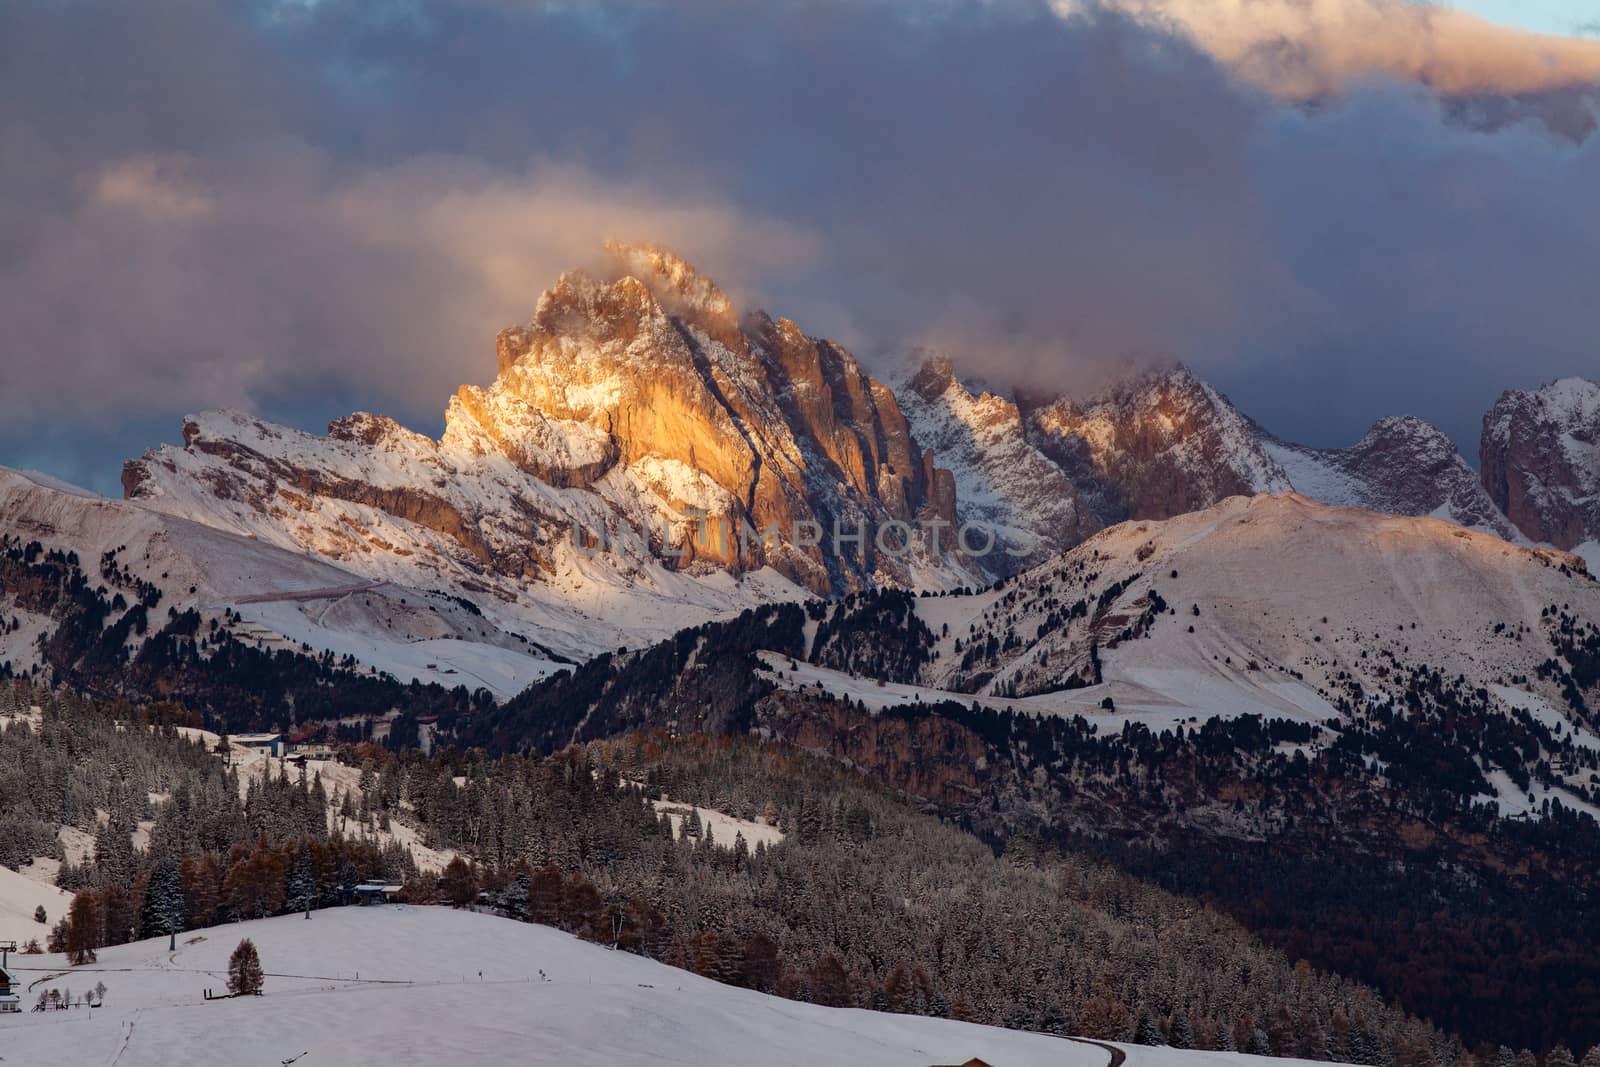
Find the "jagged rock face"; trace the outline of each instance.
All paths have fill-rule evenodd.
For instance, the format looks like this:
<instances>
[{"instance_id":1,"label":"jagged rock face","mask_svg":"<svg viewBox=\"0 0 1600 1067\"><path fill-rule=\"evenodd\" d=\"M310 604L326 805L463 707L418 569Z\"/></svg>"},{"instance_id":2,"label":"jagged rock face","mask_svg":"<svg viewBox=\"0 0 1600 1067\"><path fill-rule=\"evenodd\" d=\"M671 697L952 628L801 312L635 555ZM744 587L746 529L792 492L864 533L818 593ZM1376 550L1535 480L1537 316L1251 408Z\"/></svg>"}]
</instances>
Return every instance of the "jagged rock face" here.
<instances>
[{"instance_id":1,"label":"jagged rock face","mask_svg":"<svg viewBox=\"0 0 1600 1067\"><path fill-rule=\"evenodd\" d=\"M619 587L667 583L650 572L751 573L768 567L800 588L825 595L879 584L943 586L971 580L970 566L948 553L908 559L876 550L873 534L886 523L955 516L954 481L914 439L891 391L866 375L848 351L760 314L742 324L730 299L684 261L660 249L617 245L609 274L568 273L544 294L531 321L497 337L498 378L488 387L463 386L448 404L445 432L437 443L380 416L360 414L337 420L323 439L232 413L210 413L185 422L183 449L160 448L124 466L124 494L152 506L320 553L386 576L397 571L414 583L441 581L513 603L524 597L528 582L589 581L589 567L577 548L603 534L611 543L606 561ZM827 543L835 530L867 532L859 547L835 554ZM794 541L796 528L820 531L822 544Z\"/></svg>"},{"instance_id":2,"label":"jagged rock face","mask_svg":"<svg viewBox=\"0 0 1600 1067\"><path fill-rule=\"evenodd\" d=\"M1498 506L1528 538L1569 549L1600 541L1600 383L1569 377L1534 391L1510 391L1503 394L1484 417L1480 451L1482 483Z\"/></svg>"},{"instance_id":3,"label":"jagged rock face","mask_svg":"<svg viewBox=\"0 0 1600 1067\"><path fill-rule=\"evenodd\" d=\"M468 455L504 454L543 483L587 489L617 469L643 484L671 516L704 515L687 546L689 558L739 570L768 565L818 593L859 587L871 579L910 584L912 576L902 562L878 555L869 537L860 562L793 541L792 530L810 523L830 537L835 527L849 532L953 511L947 478L913 439L891 391L866 375L852 355L836 345L807 336L794 323L757 314L741 329L730 299L683 261L659 249L613 245L619 276L610 280L568 273L542 300L531 324L502 333L497 344L501 374L487 390L465 385L450 405L443 447ZM744 526L781 531L776 544L737 536Z\"/></svg>"},{"instance_id":4,"label":"jagged rock face","mask_svg":"<svg viewBox=\"0 0 1600 1067\"><path fill-rule=\"evenodd\" d=\"M1091 488L1107 524L1126 519L1162 519L1205 507L1229 496L1290 490L1288 480L1261 448L1251 424L1221 395L1180 366L1172 371L1135 378L1119 384L1104 396L1082 403L1064 397L1043 403L1024 403L1031 439L1079 485Z\"/></svg>"},{"instance_id":5,"label":"jagged rock face","mask_svg":"<svg viewBox=\"0 0 1600 1067\"><path fill-rule=\"evenodd\" d=\"M1263 437L1264 448L1282 467L1298 492L1326 503L1356 506L1400 515L1437 517L1516 541L1517 534L1448 437L1432 425L1411 415L1381 418L1354 446L1342 449L1318 449Z\"/></svg>"},{"instance_id":6,"label":"jagged rock face","mask_svg":"<svg viewBox=\"0 0 1600 1067\"><path fill-rule=\"evenodd\" d=\"M997 529L1006 545L981 561L992 578L1014 573L1086 538L1104 526L1105 519L1056 462L1028 441L1028 428L1017 405L1005 397L986 392L976 395L957 377L947 356L926 357L900 389L901 401L917 435L951 472L961 522L983 522Z\"/></svg>"},{"instance_id":7,"label":"jagged rock face","mask_svg":"<svg viewBox=\"0 0 1600 1067\"><path fill-rule=\"evenodd\" d=\"M1321 451L1274 440L1184 368L1131 378L1093 399L991 395L961 383L947 360L929 359L894 390L867 375L849 351L760 312L742 318L731 299L689 264L658 247L613 245L609 267L564 275L542 296L530 321L496 338L497 378L487 386L464 385L448 404L445 431L438 443L377 414L337 419L322 438L225 411L187 419L182 448L161 448L125 465L124 494L153 508L329 557L363 573L507 606L504 620L587 634L565 650L580 655L755 604L774 595L833 594L879 585L945 589L1011 575L1124 520L1163 519L1210 506L1230 496L1297 490L1316 499L1411 515L1434 515L1510 537L1517 535L1441 433L1413 418L1383 419L1353 448ZM1485 476L1530 536L1570 546L1595 536L1595 391L1582 382L1557 395L1507 394L1486 432ZM967 555L947 530L937 551L926 550L929 523L998 526L996 551ZM898 522L922 526L924 551L909 557L877 550L874 534ZM866 536L833 552L832 532ZM599 536L609 542L601 560L583 549Z\"/></svg>"},{"instance_id":8,"label":"jagged rock face","mask_svg":"<svg viewBox=\"0 0 1600 1067\"><path fill-rule=\"evenodd\" d=\"M1431 425L1410 415L1380 419L1352 448L1320 449L1278 440L1236 410L1226 398L1183 368L1126 379L1101 396L1086 400L1020 396L1017 402L985 392L978 396L957 378L947 357L927 357L904 382L900 393L916 433L955 472L962 519L976 518L1035 534L1052 552L1071 548L1104 527L1122 521L1166 518L1213 505L1228 496L1292 490L1315 500L1408 516L1433 516L1515 540L1521 539L1447 436Z\"/></svg>"}]
</instances>

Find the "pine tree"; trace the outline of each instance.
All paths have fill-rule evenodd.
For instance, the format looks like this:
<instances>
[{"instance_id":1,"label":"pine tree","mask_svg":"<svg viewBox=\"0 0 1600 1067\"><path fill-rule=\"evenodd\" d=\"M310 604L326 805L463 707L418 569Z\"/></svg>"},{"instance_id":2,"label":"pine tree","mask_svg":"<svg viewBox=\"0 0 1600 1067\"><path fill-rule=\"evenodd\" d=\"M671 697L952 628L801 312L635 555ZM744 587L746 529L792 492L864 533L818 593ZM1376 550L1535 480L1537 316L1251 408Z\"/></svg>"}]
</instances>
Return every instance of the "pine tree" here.
<instances>
[{"instance_id":1,"label":"pine tree","mask_svg":"<svg viewBox=\"0 0 1600 1067\"><path fill-rule=\"evenodd\" d=\"M1545 1067L1576 1067L1576 1061L1571 1050L1564 1045L1558 1044L1547 1053L1545 1060Z\"/></svg>"},{"instance_id":2,"label":"pine tree","mask_svg":"<svg viewBox=\"0 0 1600 1067\"><path fill-rule=\"evenodd\" d=\"M500 909L507 917L520 921L528 921L530 916L531 878L530 873L526 866L521 864L501 895Z\"/></svg>"},{"instance_id":3,"label":"pine tree","mask_svg":"<svg viewBox=\"0 0 1600 1067\"><path fill-rule=\"evenodd\" d=\"M312 909L317 901L317 889L310 847L303 842L295 854L287 886L287 901L290 908L296 911L303 911L306 919L310 919Z\"/></svg>"},{"instance_id":4,"label":"pine tree","mask_svg":"<svg viewBox=\"0 0 1600 1067\"><path fill-rule=\"evenodd\" d=\"M1148 1009L1141 1009L1134 1033L1134 1043L1147 1046L1158 1046L1166 1043L1158 1023Z\"/></svg>"},{"instance_id":5,"label":"pine tree","mask_svg":"<svg viewBox=\"0 0 1600 1067\"><path fill-rule=\"evenodd\" d=\"M264 974L257 950L250 938L244 938L230 956L228 967L228 989L236 996L257 995L261 992L264 982Z\"/></svg>"},{"instance_id":6,"label":"pine tree","mask_svg":"<svg viewBox=\"0 0 1600 1067\"><path fill-rule=\"evenodd\" d=\"M93 892L81 889L74 897L69 909L64 939L64 947L69 963L74 966L96 962L96 950L99 945L100 919Z\"/></svg>"},{"instance_id":7,"label":"pine tree","mask_svg":"<svg viewBox=\"0 0 1600 1067\"><path fill-rule=\"evenodd\" d=\"M159 936L163 934L169 935L169 951L175 951L175 935L184 928L187 910L182 872L178 863L169 856L159 860L151 872L145 898L141 925L144 936Z\"/></svg>"}]
</instances>

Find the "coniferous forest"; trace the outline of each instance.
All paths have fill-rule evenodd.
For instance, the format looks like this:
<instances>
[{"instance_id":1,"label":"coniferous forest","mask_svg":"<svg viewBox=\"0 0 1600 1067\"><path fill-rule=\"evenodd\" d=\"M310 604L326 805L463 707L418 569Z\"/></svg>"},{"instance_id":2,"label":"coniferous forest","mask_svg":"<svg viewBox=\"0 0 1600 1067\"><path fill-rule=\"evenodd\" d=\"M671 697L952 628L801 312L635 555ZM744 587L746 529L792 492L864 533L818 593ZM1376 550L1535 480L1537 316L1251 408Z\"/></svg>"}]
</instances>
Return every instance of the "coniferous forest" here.
<instances>
[{"instance_id":1,"label":"coniferous forest","mask_svg":"<svg viewBox=\"0 0 1600 1067\"><path fill-rule=\"evenodd\" d=\"M236 769L174 725L185 714L171 705L113 704L14 683L0 689L0 791L23 798L0 824L0 848L10 860L63 857L56 831L63 824L94 834L93 850L81 864L63 863L58 880L77 893L69 913L41 927L41 945L89 961L98 947L228 921L344 904L354 883L373 877L404 881L409 901L492 909L512 918L553 924L593 941L765 992L827 1004L946 1016L1044 1032L1374 1064L1467 1064L1514 1054L1493 1041L1462 1042L1396 1007L1369 986L1329 974L1262 944L1232 918L1084 855L1017 833L1000 852L833 760L754 737L637 733L542 754L488 756L480 750L398 751L368 743L342 746L339 760L360 769L360 787L330 795L320 776L285 770L241 783ZM382 831L408 825L433 849L457 854L441 871L419 871L410 852ZM782 839L769 847L699 819L702 809L777 829ZM1559 1067L1564 1049L1551 1047L1545 1063Z\"/></svg>"}]
</instances>

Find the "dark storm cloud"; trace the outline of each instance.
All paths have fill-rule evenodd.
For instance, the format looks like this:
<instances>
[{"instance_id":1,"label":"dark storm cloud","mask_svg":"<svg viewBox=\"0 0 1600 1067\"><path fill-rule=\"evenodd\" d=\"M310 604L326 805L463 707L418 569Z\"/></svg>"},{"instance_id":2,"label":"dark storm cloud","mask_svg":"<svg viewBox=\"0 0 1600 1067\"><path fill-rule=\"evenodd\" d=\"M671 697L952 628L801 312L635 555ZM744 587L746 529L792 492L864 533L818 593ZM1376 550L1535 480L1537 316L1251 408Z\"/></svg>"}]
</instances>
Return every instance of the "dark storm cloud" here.
<instances>
[{"instance_id":1,"label":"dark storm cloud","mask_svg":"<svg viewBox=\"0 0 1600 1067\"><path fill-rule=\"evenodd\" d=\"M428 430L453 386L491 376L493 332L530 314L540 289L610 236L650 238L678 247L740 294L877 356L935 343L987 377L1079 389L1132 360L1187 359L1276 431L1324 441L1352 438L1374 416L1404 409L1437 420L1463 441L1498 388L1600 368L1590 309L1600 268L1600 142L1559 136L1538 123L1462 123L1415 83L1356 83L1311 105L1284 103L1258 75L1249 86L1185 39L1106 12L1066 18L1035 4L797 3L318 3L258 5L7 4L0 21L0 462L33 463L108 485L158 415L234 403L309 426L347 406L388 410Z\"/></svg>"}]
</instances>

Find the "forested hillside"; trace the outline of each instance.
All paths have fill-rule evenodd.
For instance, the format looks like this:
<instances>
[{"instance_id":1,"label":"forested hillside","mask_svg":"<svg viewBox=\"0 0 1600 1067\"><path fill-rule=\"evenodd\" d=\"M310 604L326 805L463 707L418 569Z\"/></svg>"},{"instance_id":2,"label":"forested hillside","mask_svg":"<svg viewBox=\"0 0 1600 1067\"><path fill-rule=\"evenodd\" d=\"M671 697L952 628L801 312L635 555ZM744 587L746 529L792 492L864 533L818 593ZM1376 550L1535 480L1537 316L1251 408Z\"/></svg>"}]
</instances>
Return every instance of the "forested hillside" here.
<instances>
[{"instance_id":1,"label":"forested hillside","mask_svg":"<svg viewBox=\"0 0 1600 1067\"><path fill-rule=\"evenodd\" d=\"M1600 886L1592 858L1600 852L1600 826L1590 812L1560 797L1594 803L1600 751L1581 731L1525 709L1505 710L1488 690L1390 649L1365 654L1383 663L1386 693L1369 692L1347 672L1328 692L1330 715L1322 722L1248 715L1185 720L1158 730L1133 717L1031 714L996 699L897 703L872 679L907 677L936 638L908 608L916 599L893 591L849 597L826 608L777 607L689 630L655 648L605 657L541 683L498 708L454 720L462 740L500 752L548 750L630 729L765 733L831 755L922 801L998 847L1024 833L1124 865L1184 894L1209 900L1285 951L1375 984L1402 1004L1473 1040L1513 1040L1533 1046L1600 1042L1599 965L1589 947L1600 912ZM1558 681L1581 716L1593 696L1595 627L1555 604L1545 612L1536 668ZM801 681L800 667L818 661L863 673L812 674L843 690ZM1490 798L1543 795L1531 818ZM1092 613L1062 599L1060 616L1069 621ZM1009 587L993 593L998 611L1008 603Z\"/></svg>"},{"instance_id":2,"label":"forested hillside","mask_svg":"<svg viewBox=\"0 0 1600 1067\"><path fill-rule=\"evenodd\" d=\"M1451 1038L1387 1005L1377 992L1289 960L1222 915L1096 863L1019 836L1003 856L829 759L754 738L636 735L540 755L499 757L454 750L427 757L362 744L343 751L362 768L359 804L287 775L244 790L220 757L170 724L176 709L107 704L8 684L1 694L3 765L37 785L6 831L8 853L50 855L57 809L97 837L89 861L61 872L79 896L50 937L75 959L90 959L99 947L203 925L336 904L360 877L404 878L409 898L483 905L734 983L816 1002L965 1018L1027 1029L1371 1063L1457 1063L1463 1052ZM365 835L394 819L419 828L430 845L468 855L438 872L418 872L404 849L379 847ZM726 818L763 833L757 844L713 828ZM330 830L329 809L344 810L347 834Z\"/></svg>"},{"instance_id":3,"label":"forested hillside","mask_svg":"<svg viewBox=\"0 0 1600 1067\"><path fill-rule=\"evenodd\" d=\"M313 904L332 904L344 899L341 889L366 878L414 878L418 868L407 849L377 838L380 816L368 804L357 808L346 795L329 796L319 781L282 774L242 784L235 771L190 728L175 725L192 715L172 705L144 706L106 703L16 683L0 683L0 796L6 797L6 813L0 820L0 856L6 866L23 867L36 860L58 862L57 884L79 892L71 913L40 929L40 946L91 954L94 948L221 921L259 917ZM81 863L72 862L61 841L74 831L93 840Z\"/></svg>"}]
</instances>

